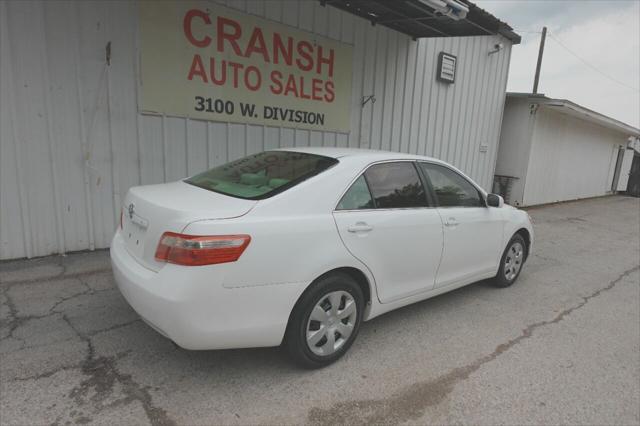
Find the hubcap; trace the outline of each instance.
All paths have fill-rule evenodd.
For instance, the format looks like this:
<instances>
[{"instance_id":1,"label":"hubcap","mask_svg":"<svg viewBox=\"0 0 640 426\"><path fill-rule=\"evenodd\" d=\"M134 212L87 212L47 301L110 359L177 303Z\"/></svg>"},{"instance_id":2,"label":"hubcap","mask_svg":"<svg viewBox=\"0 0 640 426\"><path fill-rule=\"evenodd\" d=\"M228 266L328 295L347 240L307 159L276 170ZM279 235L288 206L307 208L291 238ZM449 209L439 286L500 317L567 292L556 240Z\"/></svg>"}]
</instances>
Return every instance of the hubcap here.
<instances>
[{"instance_id":1,"label":"hubcap","mask_svg":"<svg viewBox=\"0 0 640 426\"><path fill-rule=\"evenodd\" d=\"M339 350L346 342L353 331L357 318L357 309L355 300L347 291L335 291L327 294L320 298L314 307L309 318L306 329L306 338L309 349L315 354L321 356L327 356Z\"/></svg>"},{"instance_id":2,"label":"hubcap","mask_svg":"<svg viewBox=\"0 0 640 426\"><path fill-rule=\"evenodd\" d=\"M507 252L505 259L504 268L504 276L508 281L512 281L518 274L522 266L524 250L523 245L519 242L514 242L510 247Z\"/></svg>"}]
</instances>

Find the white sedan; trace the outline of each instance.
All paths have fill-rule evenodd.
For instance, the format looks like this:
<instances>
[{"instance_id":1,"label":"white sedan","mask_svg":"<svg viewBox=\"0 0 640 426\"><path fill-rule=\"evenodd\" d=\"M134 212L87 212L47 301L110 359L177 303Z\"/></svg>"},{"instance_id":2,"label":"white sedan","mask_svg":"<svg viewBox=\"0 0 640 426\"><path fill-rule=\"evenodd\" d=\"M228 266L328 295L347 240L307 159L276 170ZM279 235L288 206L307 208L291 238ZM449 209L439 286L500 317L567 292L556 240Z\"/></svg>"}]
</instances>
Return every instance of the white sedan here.
<instances>
[{"instance_id":1,"label":"white sedan","mask_svg":"<svg viewBox=\"0 0 640 426\"><path fill-rule=\"evenodd\" d=\"M130 188L124 202L120 225L110 246L114 277L124 297L146 322L157 331L186 349L216 349L277 346L283 344L295 361L309 368L325 366L342 356L353 343L362 322L392 310L491 277L499 287L507 287L515 282L532 247L533 229L527 213L504 204L500 196L488 194L456 168L434 158L389 152L331 148L295 148L263 152L223 165L178 182Z\"/></svg>"}]
</instances>

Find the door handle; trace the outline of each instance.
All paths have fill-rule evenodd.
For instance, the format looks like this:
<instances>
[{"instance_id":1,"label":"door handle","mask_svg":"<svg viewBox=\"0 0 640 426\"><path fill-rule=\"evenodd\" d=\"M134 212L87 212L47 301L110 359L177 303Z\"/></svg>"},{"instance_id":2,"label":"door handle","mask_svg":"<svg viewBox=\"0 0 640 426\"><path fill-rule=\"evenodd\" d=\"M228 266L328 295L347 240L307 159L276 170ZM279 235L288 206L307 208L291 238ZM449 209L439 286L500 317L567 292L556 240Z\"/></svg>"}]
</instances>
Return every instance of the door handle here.
<instances>
[{"instance_id":1,"label":"door handle","mask_svg":"<svg viewBox=\"0 0 640 426\"><path fill-rule=\"evenodd\" d=\"M455 227L459 224L455 218L454 217L449 217L445 223L445 226L450 227Z\"/></svg>"},{"instance_id":2,"label":"door handle","mask_svg":"<svg viewBox=\"0 0 640 426\"><path fill-rule=\"evenodd\" d=\"M365 222L358 222L354 225L350 226L347 228L348 232L356 233L361 232L369 232L373 230L373 227L369 225Z\"/></svg>"}]
</instances>

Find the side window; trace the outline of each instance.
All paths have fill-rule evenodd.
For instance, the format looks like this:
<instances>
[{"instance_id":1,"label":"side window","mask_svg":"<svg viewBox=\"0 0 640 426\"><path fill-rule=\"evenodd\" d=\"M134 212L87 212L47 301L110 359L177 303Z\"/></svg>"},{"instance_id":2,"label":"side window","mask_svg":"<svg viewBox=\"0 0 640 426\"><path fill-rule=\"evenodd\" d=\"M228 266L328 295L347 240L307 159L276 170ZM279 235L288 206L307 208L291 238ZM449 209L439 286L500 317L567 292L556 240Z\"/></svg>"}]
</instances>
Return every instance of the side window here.
<instances>
[{"instance_id":1,"label":"side window","mask_svg":"<svg viewBox=\"0 0 640 426\"><path fill-rule=\"evenodd\" d=\"M385 163L372 166L365 172L365 176L369 185L375 204L376 208L398 208L421 207L428 206L425 191L417 171L412 162L397 162L393 163Z\"/></svg>"},{"instance_id":2,"label":"side window","mask_svg":"<svg viewBox=\"0 0 640 426\"><path fill-rule=\"evenodd\" d=\"M462 176L450 169L439 165L427 163L420 163L420 166L428 177L436 193L439 206L444 207L480 207L484 206L480 194L476 188Z\"/></svg>"},{"instance_id":3,"label":"side window","mask_svg":"<svg viewBox=\"0 0 640 426\"><path fill-rule=\"evenodd\" d=\"M352 185L342 198L336 209L341 210L373 209L374 207L373 200L369 191L364 175L361 175Z\"/></svg>"}]
</instances>

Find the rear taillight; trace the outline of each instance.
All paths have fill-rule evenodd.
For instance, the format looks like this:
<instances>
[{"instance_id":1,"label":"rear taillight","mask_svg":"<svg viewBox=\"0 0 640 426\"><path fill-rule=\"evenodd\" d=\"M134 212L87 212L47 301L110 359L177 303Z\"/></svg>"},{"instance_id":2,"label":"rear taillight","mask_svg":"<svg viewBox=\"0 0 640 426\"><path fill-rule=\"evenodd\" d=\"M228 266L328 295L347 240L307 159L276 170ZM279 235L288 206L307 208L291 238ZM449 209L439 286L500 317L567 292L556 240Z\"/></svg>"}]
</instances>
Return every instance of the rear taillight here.
<instances>
[{"instance_id":1,"label":"rear taillight","mask_svg":"<svg viewBox=\"0 0 640 426\"><path fill-rule=\"evenodd\" d=\"M170 232L165 232L160 239L155 255L156 260L180 265L193 266L216 264L237 261L251 241L251 237L247 235L201 236L186 235Z\"/></svg>"}]
</instances>

